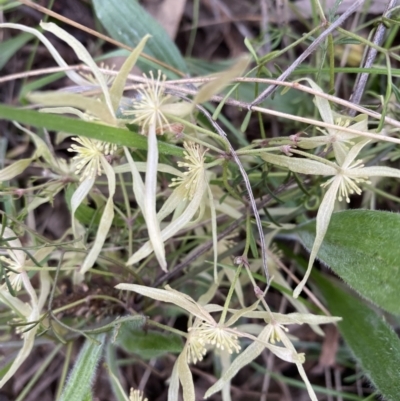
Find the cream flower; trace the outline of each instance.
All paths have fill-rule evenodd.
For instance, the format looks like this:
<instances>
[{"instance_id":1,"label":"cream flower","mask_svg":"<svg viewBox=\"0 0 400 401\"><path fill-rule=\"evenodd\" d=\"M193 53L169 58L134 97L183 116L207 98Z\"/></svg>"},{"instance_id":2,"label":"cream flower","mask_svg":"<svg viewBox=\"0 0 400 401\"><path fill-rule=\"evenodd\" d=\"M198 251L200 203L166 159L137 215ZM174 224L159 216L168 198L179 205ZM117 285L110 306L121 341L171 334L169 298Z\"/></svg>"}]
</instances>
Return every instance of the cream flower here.
<instances>
[{"instance_id":1,"label":"cream flower","mask_svg":"<svg viewBox=\"0 0 400 401\"><path fill-rule=\"evenodd\" d=\"M136 124L142 126L144 130L152 124L156 124L156 129L162 131L164 126L168 127L169 123L164 114L163 107L170 100L171 96L165 94L165 90L164 83L167 77L159 70L157 74L157 78L155 79L152 71L150 71L150 78L147 84L141 85L138 89L138 94L139 96L132 101L132 110L125 110L124 113L127 116L133 115L134 119L129 122L132 124ZM147 79L146 75L143 76Z\"/></svg>"},{"instance_id":2,"label":"cream flower","mask_svg":"<svg viewBox=\"0 0 400 401\"><path fill-rule=\"evenodd\" d=\"M117 145L84 137L79 138L75 137L71 139L75 141L79 144L72 144L68 151L77 153L78 154L71 159L75 162L75 173L80 176L81 174L80 181L82 181L86 178L94 178L101 175L103 171L101 162L104 157L112 155L117 149Z\"/></svg>"},{"instance_id":3,"label":"cream flower","mask_svg":"<svg viewBox=\"0 0 400 401\"><path fill-rule=\"evenodd\" d=\"M321 186L328 188L319 207L316 219L316 237L311 252L307 270L305 276L294 291L294 297L297 298L301 292L311 272L312 267L328 228L331 216L333 212L336 197L340 202L344 199L349 202L349 195L354 194L361 194L360 184L368 182L368 178L374 176L391 177L400 178L400 170L383 166L364 167L361 160L356 160L356 158L364 146L371 141L363 139L351 148L348 151L342 163L335 163L319 157L294 149L290 151L309 158L289 157L265 153L260 156L265 160L270 163L287 168L297 173L328 176L333 176Z\"/></svg>"},{"instance_id":4,"label":"cream flower","mask_svg":"<svg viewBox=\"0 0 400 401\"><path fill-rule=\"evenodd\" d=\"M148 399L144 397L144 395L142 391L135 389L131 388L129 397L129 401L148 401Z\"/></svg>"},{"instance_id":5,"label":"cream flower","mask_svg":"<svg viewBox=\"0 0 400 401\"><path fill-rule=\"evenodd\" d=\"M172 183L168 186L172 187L181 186L186 190L184 195L183 200L189 199L189 200L193 199L194 194L196 189L198 180L204 178L204 171L205 167L204 165L205 157L204 157L207 150L203 151L199 145L191 142L184 142L183 144L185 149L184 154L185 162L178 161L178 167L187 168L188 171L184 172L182 177L172 178Z\"/></svg>"}]
</instances>

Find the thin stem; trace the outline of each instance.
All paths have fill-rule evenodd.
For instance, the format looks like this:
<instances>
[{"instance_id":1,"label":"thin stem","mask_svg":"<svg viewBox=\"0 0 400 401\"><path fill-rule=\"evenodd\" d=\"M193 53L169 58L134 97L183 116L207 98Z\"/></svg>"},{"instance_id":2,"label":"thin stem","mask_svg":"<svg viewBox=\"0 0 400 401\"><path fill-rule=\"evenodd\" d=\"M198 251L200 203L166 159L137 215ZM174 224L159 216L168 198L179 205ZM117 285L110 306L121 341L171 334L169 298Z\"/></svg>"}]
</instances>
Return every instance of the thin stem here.
<instances>
[{"instance_id":1,"label":"thin stem","mask_svg":"<svg viewBox=\"0 0 400 401\"><path fill-rule=\"evenodd\" d=\"M133 254L133 241L132 220L132 216L130 204L129 196L126 189L126 185L123 176L124 175L120 173L118 174L121 185L121 189L122 191L125 204L126 212L126 217L128 221L128 254L131 255Z\"/></svg>"},{"instance_id":2,"label":"thin stem","mask_svg":"<svg viewBox=\"0 0 400 401\"><path fill-rule=\"evenodd\" d=\"M311 44L289 67L279 76L278 81L285 81L291 74L308 56L314 52L327 37L330 34L342 24L359 6L363 4L365 0L356 0L349 8L322 33L319 37L314 40ZM269 87L260 95L249 105L249 109L253 109L254 106L262 102L269 96L277 89L277 85L273 85ZM320 25L322 26L326 24L325 23Z\"/></svg>"},{"instance_id":3,"label":"thin stem","mask_svg":"<svg viewBox=\"0 0 400 401\"><path fill-rule=\"evenodd\" d=\"M355 104L359 104L362 96L364 92L369 75L368 73L361 73L358 77L351 96L350 101ZM374 35L372 42L374 45L381 46L383 42L386 31L386 26L381 22L378 26ZM367 54L365 62L363 67L368 68L372 67L376 57L378 50L375 48L370 47ZM383 16L388 16L391 10L396 4L397 0L389 0L387 8ZM353 108L347 113L351 116L355 116L356 112Z\"/></svg>"},{"instance_id":4,"label":"thin stem","mask_svg":"<svg viewBox=\"0 0 400 401\"><path fill-rule=\"evenodd\" d=\"M251 184L247 175L246 171L243 166L236 152L230 143L225 132L221 128L208 112L205 108L199 105L195 105L207 118L216 130L221 137L225 140L229 148L230 154L234 160L238 167L240 171L246 187L249 197L250 204L252 208L259 234L260 242L263 264L264 271L268 284L269 282L269 276L267 264L267 260L264 233L256 202L253 194Z\"/></svg>"},{"instance_id":5,"label":"thin stem","mask_svg":"<svg viewBox=\"0 0 400 401\"><path fill-rule=\"evenodd\" d=\"M171 327L160 323L149 319L150 320L147 320L146 324L154 326L170 332L186 338L188 337L188 334L177 329L175 329Z\"/></svg>"}]
</instances>

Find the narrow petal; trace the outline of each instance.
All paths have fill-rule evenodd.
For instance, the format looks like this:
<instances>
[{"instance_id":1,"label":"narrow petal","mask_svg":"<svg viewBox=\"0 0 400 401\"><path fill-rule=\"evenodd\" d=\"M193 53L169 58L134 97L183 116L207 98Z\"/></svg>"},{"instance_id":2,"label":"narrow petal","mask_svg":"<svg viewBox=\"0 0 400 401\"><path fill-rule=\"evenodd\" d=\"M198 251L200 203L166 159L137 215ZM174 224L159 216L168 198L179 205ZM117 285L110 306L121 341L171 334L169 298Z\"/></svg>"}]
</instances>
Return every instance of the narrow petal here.
<instances>
[{"instance_id":1,"label":"narrow petal","mask_svg":"<svg viewBox=\"0 0 400 401\"><path fill-rule=\"evenodd\" d=\"M167 265L165 257L164 241L161 236L161 230L157 219L156 208L157 175L158 155L158 148L155 123L151 123L148 130L148 141L147 164L145 183L145 199L143 207L144 217L145 218L150 241L156 257L163 271L167 271Z\"/></svg>"},{"instance_id":2,"label":"narrow petal","mask_svg":"<svg viewBox=\"0 0 400 401\"><path fill-rule=\"evenodd\" d=\"M341 166L342 168L346 168L350 166L356 158L364 146L368 144L371 141L367 139L362 140L352 147L351 147L346 156L346 157Z\"/></svg>"},{"instance_id":3,"label":"narrow petal","mask_svg":"<svg viewBox=\"0 0 400 401\"><path fill-rule=\"evenodd\" d=\"M80 119L84 121L93 121L93 117L92 117L78 109L73 107L65 106L67 107L53 107L43 108L39 109L39 112L55 114L69 114L74 115Z\"/></svg>"},{"instance_id":4,"label":"narrow petal","mask_svg":"<svg viewBox=\"0 0 400 401\"><path fill-rule=\"evenodd\" d=\"M37 325L22 335L23 341L22 347L19 351L12 364L6 373L3 377L0 382L0 388L2 388L7 381L12 377L25 360L30 354L33 347L36 333L38 329Z\"/></svg>"},{"instance_id":5,"label":"narrow petal","mask_svg":"<svg viewBox=\"0 0 400 401\"><path fill-rule=\"evenodd\" d=\"M166 200L163 204L157 215L158 222L162 222L162 221L182 204L186 204L187 202L184 198L185 195L187 190L183 187L177 187L172 193Z\"/></svg>"},{"instance_id":6,"label":"narrow petal","mask_svg":"<svg viewBox=\"0 0 400 401\"><path fill-rule=\"evenodd\" d=\"M230 382L231 379L245 366L258 357L265 348L265 344L269 339L273 329L272 325L266 325L257 338L261 341L256 341L249 345L242 353L238 355L224 374L215 384L208 389L203 398L207 398L219 391L222 390L226 383Z\"/></svg>"},{"instance_id":7,"label":"narrow petal","mask_svg":"<svg viewBox=\"0 0 400 401\"><path fill-rule=\"evenodd\" d=\"M61 56L59 52L43 34L37 30L20 24L8 23L0 23L0 28L7 28L16 29L33 34L44 44L60 67L67 67L65 73L72 81L78 85L83 86L93 86L93 84L85 79L75 71L68 69L69 66L65 60Z\"/></svg>"},{"instance_id":8,"label":"narrow petal","mask_svg":"<svg viewBox=\"0 0 400 401\"><path fill-rule=\"evenodd\" d=\"M129 74L136 63L137 60L142 52L147 41L150 37L150 35L147 35L141 39L141 40L125 61L117 75L114 80L111 88L110 89L110 96L112 103L114 112L116 112L118 108L125 86L126 81Z\"/></svg>"},{"instance_id":9,"label":"narrow petal","mask_svg":"<svg viewBox=\"0 0 400 401\"><path fill-rule=\"evenodd\" d=\"M115 124L115 118L109 111L108 106L94 98L91 98L78 94L54 91L47 91L43 92L37 92L31 93L26 96L29 101L45 106L68 106L74 108L81 109L87 112L106 124L113 125Z\"/></svg>"},{"instance_id":10,"label":"narrow petal","mask_svg":"<svg viewBox=\"0 0 400 401\"><path fill-rule=\"evenodd\" d=\"M177 359L174 364L173 368L169 382L168 395L168 401L178 401L179 399L179 384L178 363L178 359Z\"/></svg>"},{"instance_id":11,"label":"narrow petal","mask_svg":"<svg viewBox=\"0 0 400 401\"><path fill-rule=\"evenodd\" d=\"M240 57L238 61L229 69L221 72L214 75L215 79L203 85L197 94L194 99L194 104L198 104L203 103L209 100L213 95L217 94L222 91L231 80L238 77L242 75L248 66L251 59L247 54L246 56Z\"/></svg>"},{"instance_id":12,"label":"narrow petal","mask_svg":"<svg viewBox=\"0 0 400 401\"><path fill-rule=\"evenodd\" d=\"M302 364L300 363L296 363L299 373L302 379L306 386L308 393L310 397L311 401L318 401L317 397L309 381L306 373Z\"/></svg>"},{"instance_id":13,"label":"narrow petal","mask_svg":"<svg viewBox=\"0 0 400 401\"><path fill-rule=\"evenodd\" d=\"M75 222L74 216L77 209L82 202L86 197L93 186L95 181L95 177L88 177L83 181L82 181L71 197L71 210L72 228L74 236L77 237Z\"/></svg>"},{"instance_id":14,"label":"narrow petal","mask_svg":"<svg viewBox=\"0 0 400 401\"><path fill-rule=\"evenodd\" d=\"M301 281L294 290L293 297L297 298L302 291L307 281L314 263L316 257L325 235L328 228L331 217L333 210L336 197L342 178L338 175L333 181L330 186L323 199L318 210L316 221L316 237L312 248L308 265L306 273Z\"/></svg>"},{"instance_id":15,"label":"narrow petal","mask_svg":"<svg viewBox=\"0 0 400 401\"><path fill-rule=\"evenodd\" d=\"M29 158L25 159L21 159L15 162L1 170L0 171L0 182L8 181L14 178L20 174L29 166L30 166L35 158Z\"/></svg>"},{"instance_id":16,"label":"narrow petal","mask_svg":"<svg viewBox=\"0 0 400 401\"><path fill-rule=\"evenodd\" d=\"M179 377L183 392L183 401L195 401L195 393L193 379L192 374L188 365L187 360L187 352L184 350L178 357L177 364L177 368Z\"/></svg>"},{"instance_id":17,"label":"narrow petal","mask_svg":"<svg viewBox=\"0 0 400 401\"><path fill-rule=\"evenodd\" d=\"M91 249L80 269L77 279L79 281L83 276L94 264L103 247L114 217L114 204L113 199L115 192L115 174L113 168L107 161L103 155L100 160L108 181L109 196L106 203L99 225L95 240Z\"/></svg>"},{"instance_id":18,"label":"narrow petal","mask_svg":"<svg viewBox=\"0 0 400 401\"><path fill-rule=\"evenodd\" d=\"M278 346L271 344L266 344L266 348L267 348L275 355L282 360L283 360L290 363L300 363L304 362L304 357L302 354L298 354L294 349L294 351L285 347Z\"/></svg>"},{"instance_id":19,"label":"narrow petal","mask_svg":"<svg viewBox=\"0 0 400 401\"><path fill-rule=\"evenodd\" d=\"M145 200L143 196L145 192L144 185L143 181L139 173L138 164L140 163L135 162L132 157L128 149L129 148L124 147L124 152L128 162L129 171L130 171L132 175L133 185L133 190L135 197L137 203L138 203L143 215L144 213L144 206ZM114 171L118 171L115 168ZM145 170L145 166L144 168L143 172Z\"/></svg>"},{"instance_id":20,"label":"narrow petal","mask_svg":"<svg viewBox=\"0 0 400 401\"><path fill-rule=\"evenodd\" d=\"M191 314L197 317L202 320L212 323L214 321L210 314L205 310L197 303L193 299L187 295L176 291L170 291L159 289L133 284L129 284L121 283L114 287L121 290L132 291L145 296L159 301L171 303L178 306L187 311Z\"/></svg>"},{"instance_id":21,"label":"narrow petal","mask_svg":"<svg viewBox=\"0 0 400 401\"><path fill-rule=\"evenodd\" d=\"M40 24L43 29L52 33L67 43L75 52L79 59L87 65L91 70L97 82L101 88L108 108L109 113L113 118L115 115L106 81L103 75L95 62L84 46L74 37L68 33L64 30L53 23L42 23Z\"/></svg>"},{"instance_id":22,"label":"narrow petal","mask_svg":"<svg viewBox=\"0 0 400 401\"><path fill-rule=\"evenodd\" d=\"M179 177L183 177L184 175L181 171L173 167L166 164L160 163L158 163L157 171L160 172L166 173ZM116 166L114 166L114 171L117 173L122 173L131 172L131 168L129 163L125 163L127 164L123 164ZM141 172L145 172L146 170L146 162L139 162L135 161L134 163L135 163L137 171ZM130 157L130 152L129 155Z\"/></svg>"},{"instance_id":23,"label":"narrow petal","mask_svg":"<svg viewBox=\"0 0 400 401\"><path fill-rule=\"evenodd\" d=\"M315 103L317 107L323 121L327 123L332 124L334 123L334 120L332 110L328 100L322 97L316 95L315 98ZM303 78L298 80L299 81L307 81L314 91L321 93L324 93L322 89L312 80L308 78Z\"/></svg>"},{"instance_id":24,"label":"narrow petal","mask_svg":"<svg viewBox=\"0 0 400 401\"><path fill-rule=\"evenodd\" d=\"M347 175L351 177L370 177L374 176L389 177L400 178L400 170L398 169L393 168L384 166L370 166L372 167L368 167L352 169L348 170L348 174Z\"/></svg>"},{"instance_id":25,"label":"narrow petal","mask_svg":"<svg viewBox=\"0 0 400 401\"><path fill-rule=\"evenodd\" d=\"M205 177L201 177L198 182L195 194L185 210L179 217L175 219L166 227L161 231L161 237L163 242L164 242L173 236L188 224L198 210L202 202L204 192L206 189ZM138 262L149 255L153 251L152 244L148 240L142 247L129 258L127 265L131 265Z\"/></svg>"},{"instance_id":26,"label":"narrow petal","mask_svg":"<svg viewBox=\"0 0 400 401\"><path fill-rule=\"evenodd\" d=\"M270 163L283 167L285 167L295 172L304 174L321 175L335 175L337 171L334 167L317 161L303 158L292 157L277 155L270 153L263 153L260 157L264 160Z\"/></svg>"}]
</instances>

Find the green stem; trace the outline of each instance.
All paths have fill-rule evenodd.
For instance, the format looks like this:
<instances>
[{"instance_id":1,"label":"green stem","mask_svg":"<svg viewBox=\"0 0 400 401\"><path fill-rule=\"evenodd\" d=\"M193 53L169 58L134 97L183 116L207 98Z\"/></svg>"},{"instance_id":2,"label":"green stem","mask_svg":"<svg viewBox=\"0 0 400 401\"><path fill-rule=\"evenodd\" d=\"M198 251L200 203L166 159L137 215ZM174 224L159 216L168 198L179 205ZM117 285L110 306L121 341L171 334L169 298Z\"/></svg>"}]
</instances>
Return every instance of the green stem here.
<instances>
[{"instance_id":1,"label":"green stem","mask_svg":"<svg viewBox=\"0 0 400 401\"><path fill-rule=\"evenodd\" d=\"M146 323L146 324L154 326L170 332L184 337L187 338L188 336L188 334L179 330L175 329L171 327L152 320L148 320Z\"/></svg>"},{"instance_id":2,"label":"green stem","mask_svg":"<svg viewBox=\"0 0 400 401\"><path fill-rule=\"evenodd\" d=\"M133 253L133 241L132 220L132 216L129 198L129 196L126 189L126 185L123 176L124 175L120 173L118 174L121 185L121 189L122 191L125 204L127 220L128 222L127 227L128 225L128 255L132 255Z\"/></svg>"},{"instance_id":3,"label":"green stem","mask_svg":"<svg viewBox=\"0 0 400 401\"><path fill-rule=\"evenodd\" d=\"M74 343L75 342L71 341L67 343L65 356L63 368L61 375L59 379L57 391L56 395L55 400L59 400L64 386L69 369L70 359L71 361L72 352Z\"/></svg>"}]
</instances>

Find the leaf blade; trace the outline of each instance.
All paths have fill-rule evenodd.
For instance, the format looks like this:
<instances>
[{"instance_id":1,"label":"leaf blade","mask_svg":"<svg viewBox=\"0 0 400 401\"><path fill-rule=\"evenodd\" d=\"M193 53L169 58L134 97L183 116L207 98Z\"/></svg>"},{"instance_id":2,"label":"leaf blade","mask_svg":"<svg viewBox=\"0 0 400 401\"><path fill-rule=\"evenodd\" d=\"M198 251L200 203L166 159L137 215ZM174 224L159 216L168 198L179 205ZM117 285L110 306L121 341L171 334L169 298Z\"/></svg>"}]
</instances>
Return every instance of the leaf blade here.
<instances>
[{"instance_id":1,"label":"leaf blade","mask_svg":"<svg viewBox=\"0 0 400 401\"><path fill-rule=\"evenodd\" d=\"M318 254L318 258L330 267L349 285L361 295L382 308L394 314L400 315L400 304L398 296L398 290L400 282L400 250L398 246L400 242L400 214L380 211L354 210L349 210L333 214L323 243ZM299 226L297 232L306 248L311 248L315 238L315 220Z\"/></svg>"},{"instance_id":2,"label":"leaf blade","mask_svg":"<svg viewBox=\"0 0 400 401\"><path fill-rule=\"evenodd\" d=\"M135 47L146 34L150 34L153 38L146 43L145 53L167 64L172 66L185 73L188 72L186 64L177 47L157 21L150 16L136 0L120 0L116 1L104 0L94 0L93 2L96 15L111 37L131 47Z\"/></svg>"},{"instance_id":3,"label":"leaf blade","mask_svg":"<svg viewBox=\"0 0 400 401\"><path fill-rule=\"evenodd\" d=\"M400 383L398 379L400 375L400 341L397 335L389 325L359 298L343 290L339 282L334 283L319 273L313 272L313 277L326 300L332 314L342 316L343 320L337 324L340 331L345 340L360 363L364 371L373 384L381 393L386 401L396 401L400 392Z\"/></svg>"}]
</instances>

